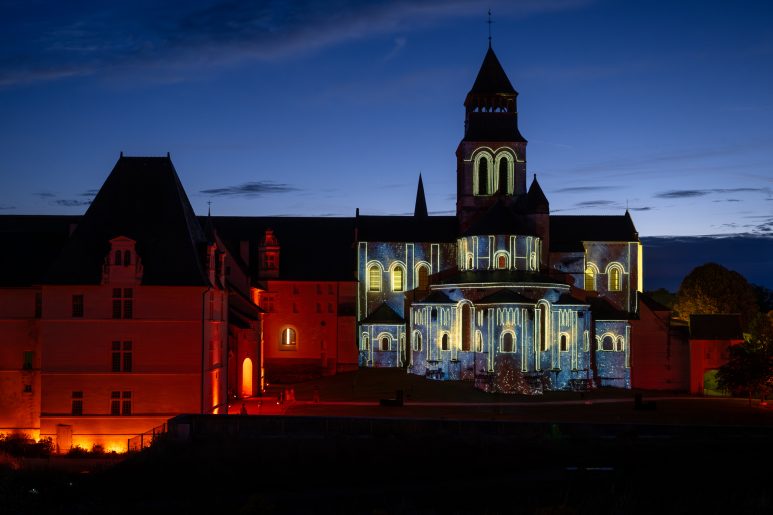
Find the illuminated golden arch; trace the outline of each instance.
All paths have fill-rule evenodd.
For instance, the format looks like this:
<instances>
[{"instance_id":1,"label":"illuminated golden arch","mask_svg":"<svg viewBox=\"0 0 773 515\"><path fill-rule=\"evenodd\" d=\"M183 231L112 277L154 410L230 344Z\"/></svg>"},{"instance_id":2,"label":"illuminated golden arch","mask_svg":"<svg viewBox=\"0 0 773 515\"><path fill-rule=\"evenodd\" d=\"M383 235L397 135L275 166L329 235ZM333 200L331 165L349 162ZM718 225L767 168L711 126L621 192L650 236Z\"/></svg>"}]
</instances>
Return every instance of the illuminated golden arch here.
<instances>
[{"instance_id":1,"label":"illuminated golden arch","mask_svg":"<svg viewBox=\"0 0 773 515\"><path fill-rule=\"evenodd\" d=\"M506 251L497 251L494 255L494 268L499 269L510 269L510 254Z\"/></svg>"},{"instance_id":2,"label":"illuminated golden arch","mask_svg":"<svg viewBox=\"0 0 773 515\"><path fill-rule=\"evenodd\" d=\"M365 332L363 332L361 336L361 349L364 350L369 350L369 334Z\"/></svg>"},{"instance_id":3,"label":"illuminated golden arch","mask_svg":"<svg viewBox=\"0 0 773 515\"><path fill-rule=\"evenodd\" d=\"M495 191L502 193L513 194L514 188L514 157L510 150L502 150L498 149L495 158ZM502 186L502 180L503 170L506 182L504 192Z\"/></svg>"},{"instance_id":4,"label":"illuminated golden arch","mask_svg":"<svg viewBox=\"0 0 773 515\"><path fill-rule=\"evenodd\" d=\"M422 349L422 335L420 331L416 330L414 330L412 334L413 346L413 350L416 351L421 351Z\"/></svg>"},{"instance_id":5,"label":"illuminated golden arch","mask_svg":"<svg viewBox=\"0 0 773 515\"><path fill-rule=\"evenodd\" d=\"M457 326L457 333L460 337L456 340L461 342L461 350L466 352L471 350L472 344L474 321L473 305L471 301L464 299L457 304L457 314L456 318Z\"/></svg>"},{"instance_id":6,"label":"illuminated golden arch","mask_svg":"<svg viewBox=\"0 0 773 515\"><path fill-rule=\"evenodd\" d=\"M243 360L242 367L242 373L241 396L244 397L249 397L253 396L253 368L252 361L248 356Z\"/></svg>"},{"instance_id":7,"label":"illuminated golden arch","mask_svg":"<svg viewBox=\"0 0 773 515\"><path fill-rule=\"evenodd\" d=\"M391 281L390 279L391 290L395 292L400 292L405 291L406 275L406 267L401 261L394 261L390 266L389 270Z\"/></svg>"},{"instance_id":8,"label":"illuminated golden arch","mask_svg":"<svg viewBox=\"0 0 773 515\"><path fill-rule=\"evenodd\" d=\"M611 332L607 331L601 335L595 335L597 345L595 350L608 351L613 351L618 350L617 345L618 339L622 338L622 337ZM604 343L605 341L609 342L611 348L607 349L604 348Z\"/></svg>"},{"instance_id":9,"label":"illuminated golden arch","mask_svg":"<svg viewBox=\"0 0 773 515\"><path fill-rule=\"evenodd\" d=\"M595 264L588 262L586 265L584 273L584 289L587 291L597 291L596 278L599 273L599 271Z\"/></svg>"},{"instance_id":10,"label":"illuminated golden arch","mask_svg":"<svg viewBox=\"0 0 773 515\"><path fill-rule=\"evenodd\" d=\"M559 335L559 349L561 352L565 352L569 351L570 336L569 333L563 332L562 331Z\"/></svg>"},{"instance_id":11,"label":"illuminated golden arch","mask_svg":"<svg viewBox=\"0 0 773 515\"><path fill-rule=\"evenodd\" d=\"M451 337L448 331L443 331L438 334L438 340L437 344L441 351L447 351L451 350Z\"/></svg>"},{"instance_id":12,"label":"illuminated golden arch","mask_svg":"<svg viewBox=\"0 0 773 515\"><path fill-rule=\"evenodd\" d=\"M489 195L493 193L492 189L493 183L492 177L494 173L494 156L489 150L478 149L473 157L473 195ZM486 173L485 177L481 178L481 162L485 160L485 167Z\"/></svg>"},{"instance_id":13,"label":"illuminated golden arch","mask_svg":"<svg viewBox=\"0 0 773 515\"><path fill-rule=\"evenodd\" d=\"M608 276L608 291L622 291L622 277L624 272L624 268L621 263L617 262L612 262L607 265L605 272L606 272Z\"/></svg>"},{"instance_id":14,"label":"illuminated golden arch","mask_svg":"<svg viewBox=\"0 0 773 515\"><path fill-rule=\"evenodd\" d=\"M506 330L501 333L500 338L500 352L507 353L512 353L517 352L517 345L515 332L512 330Z\"/></svg>"},{"instance_id":15,"label":"illuminated golden arch","mask_svg":"<svg viewBox=\"0 0 773 515\"><path fill-rule=\"evenodd\" d=\"M539 337L537 342L541 352L545 352L550 349L551 335L551 306L549 302L543 299L536 303L536 311L540 313L538 329L538 335Z\"/></svg>"},{"instance_id":16,"label":"illuminated golden arch","mask_svg":"<svg viewBox=\"0 0 773 515\"><path fill-rule=\"evenodd\" d=\"M377 261L369 261L366 265L366 289L370 292L378 292L382 291L383 267L381 263Z\"/></svg>"},{"instance_id":17,"label":"illuminated golden arch","mask_svg":"<svg viewBox=\"0 0 773 515\"><path fill-rule=\"evenodd\" d=\"M390 350L393 338L391 334L387 332L382 332L376 337L376 341L378 345L378 350L382 351L386 351Z\"/></svg>"}]
</instances>

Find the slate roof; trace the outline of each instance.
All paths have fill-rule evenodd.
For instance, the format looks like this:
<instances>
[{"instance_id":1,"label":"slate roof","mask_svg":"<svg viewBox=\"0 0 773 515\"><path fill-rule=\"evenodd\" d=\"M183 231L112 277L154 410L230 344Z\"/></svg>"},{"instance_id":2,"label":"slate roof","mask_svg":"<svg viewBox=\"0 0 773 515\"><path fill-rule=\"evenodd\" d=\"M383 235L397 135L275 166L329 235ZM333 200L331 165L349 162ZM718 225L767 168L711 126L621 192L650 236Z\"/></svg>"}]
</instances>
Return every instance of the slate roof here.
<instances>
[{"instance_id":1,"label":"slate roof","mask_svg":"<svg viewBox=\"0 0 773 515\"><path fill-rule=\"evenodd\" d=\"M554 304L563 305L588 305L587 301L575 297L569 293L562 293L559 297L558 301Z\"/></svg>"},{"instance_id":2,"label":"slate roof","mask_svg":"<svg viewBox=\"0 0 773 515\"><path fill-rule=\"evenodd\" d=\"M627 210L624 216L584 215L575 216L555 215L550 215L550 251L557 252L583 251L582 241L639 242L639 235Z\"/></svg>"},{"instance_id":3,"label":"slate roof","mask_svg":"<svg viewBox=\"0 0 773 515\"><path fill-rule=\"evenodd\" d=\"M517 94L502 66L492 48L489 47L480 68L470 92L476 94Z\"/></svg>"},{"instance_id":4,"label":"slate roof","mask_svg":"<svg viewBox=\"0 0 773 515\"><path fill-rule=\"evenodd\" d=\"M118 236L124 236L137 242L136 250L142 261L144 271L142 285L209 285L202 261L206 238L195 216L172 163L169 157L127 157L121 156L62 251L45 276L44 281L53 284L98 284L101 280L102 266L110 249L110 240Z\"/></svg>"},{"instance_id":5,"label":"slate roof","mask_svg":"<svg viewBox=\"0 0 773 515\"><path fill-rule=\"evenodd\" d=\"M425 195L422 178L420 173L419 177L414 213L414 217L428 217L428 213Z\"/></svg>"},{"instance_id":6,"label":"slate roof","mask_svg":"<svg viewBox=\"0 0 773 515\"><path fill-rule=\"evenodd\" d=\"M212 216L212 222L223 242L233 255L240 255L240 241L248 241L250 250L248 268L252 277L258 278L259 265L258 260L258 247L263 241L266 229L272 229L280 247L279 280L353 281L356 277L356 252L354 246L354 217L250 217Z\"/></svg>"},{"instance_id":7,"label":"slate roof","mask_svg":"<svg viewBox=\"0 0 773 515\"><path fill-rule=\"evenodd\" d=\"M405 322L404 318L399 315L390 307L386 303L382 303L379 307L366 317L359 322L362 324L401 324Z\"/></svg>"},{"instance_id":8,"label":"slate roof","mask_svg":"<svg viewBox=\"0 0 773 515\"><path fill-rule=\"evenodd\" d=\"M462 234L466 236L477 235L528 235L532 233L529 229L529 224L526 215L518 213L507 206L500 196L491 207L471 224Z\"/></svg>"},{"instance_id":9,"label":"slate roof","mask_svg":"<svg viewBox=\"0 0 773 515\"><path fill-rule=\"evenodd\" d=\"M690 338L698 340L743 340L743 334L739 314L695 314L697 315L690 315L689 329L690 327Z\"/></svg>"},{"instance_id":10,"label":"slate roof","mask_svg":"<svg viewBox=\"0 0 773 515\"><path fill-rule=\"evenodd\" d=\"M71 230L79 223L81 216L44 216L5 215L0 217L0 238L3 242L3 247L0 253L0 286L11 287L29 286L41 283L44 274L58 256L69 238Z\"/></svg>"},{"instance_id":11,"label":"slate roof","mask_svg":"<svg viewBox=\"0 0 773 515\"><path fill-rule=\"evenodd\" d=\"M549 203L537 180L536 174L534 174L533 180L529 188L527 195L529 212L536 213L549 213Z\"/></svg>"},{"instance_id":12,"label":"slate roof","mask_svg":"<svg viewBox=\"0 0 773 515\"><path fill-rule=\"evenodd\" d=\"M358 236L358 241L409 242L431 242L440 243L456 241L457 233L457 220L455 216L432 216L426 217L400 216L358 216L356 220Z\"/></svg>"},{"instance_id":13,"label":"slate roof","mask_svg":"<svg viewBox=\"0 0 773 515\"><path fill-rule=\"evenodd\" d=\"M587 304L590 304L594 320L626 321L635 317L635 315L618 309L611 305L606 299L598 297L594 298L588 298Z\"/></svg>"},{"instance_id":14,"label":"slate roof","mask_svg":"<svg viewBox=\"0 0 773 515\"><path fill-rule=\"evenodd\" d=\"M477 301L476 304L487 304L489 303L494 304L498 303L502 304L507 303L535 303L533 299L528 298L521 294L512 290L507 289L503 289L484 297Z\"/></svg>"}]
</instances>

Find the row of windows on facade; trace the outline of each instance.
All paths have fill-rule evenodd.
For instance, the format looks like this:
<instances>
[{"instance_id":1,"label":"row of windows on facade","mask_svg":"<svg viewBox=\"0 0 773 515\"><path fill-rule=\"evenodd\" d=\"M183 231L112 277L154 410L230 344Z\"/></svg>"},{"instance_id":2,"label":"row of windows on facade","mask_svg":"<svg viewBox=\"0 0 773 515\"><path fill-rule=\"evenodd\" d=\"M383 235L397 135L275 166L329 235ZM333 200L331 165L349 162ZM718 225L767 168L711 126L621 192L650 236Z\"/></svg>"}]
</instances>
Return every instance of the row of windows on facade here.
<instances>
[{"instance_id":1,"label":"row of windows on facade","mask_svg":"<svg viewBox=\"0 0 773 515\"><path fill-rule=\"evenodd\" d=\"M621 279L622 273L622 268L617 264L609 266L608 271L608 291L621 291L622 287L622 283ZM599 273L595 266L590 265L586 267L584 277L584 289L587 291L597 291L597 285L596 278Z\"/></svg>"},{"instance_id":2,"label":"row of windows on facade","mask_svg":"<svg viewBox=\"0 0 773 515\"><path fill-rule=\"evenodd\" d=\"M509 331L502 334L500 340L499 351L507 353L519 352L514 333ZM615 339L611 336L606 336L598 343L597 350L608 351L624 351L624 346L622 338ZM391 351L392 335L383 334L378 337L379 344L378 351ZM440 350L451 351L451 342L449 333L442 333L437 343ZM562 333L559 338L559 351L564 352L569 352L569 335ZM422 351L422 334L415 331L413 338L413 351ZM483 348L482 334L478 331L475 336L474 352L482 352ZM545 338L540 338L540 352L546 352L550 350L550 342ZM469 338L463 338L460 351L472 351ZM369 335L363 335L362 341L363 350L369 350ZM588 349L587 341L584 349L586 353Z\"/></svg>"},{"instance_id":3,"label":"row of windows on facade","mask_svg":"<svg viewBox=\"0 0 773 515\"><path fill-rule=\"evenodd\" d=\"M495 269L504 270L510 268L509 257L506 252L498 252L495 256ZM529 270L537 271L537 251L532 251L529 255L529 263L528 261ZM467 253L466 264L466 269L471 270L475 269L474 260L474 255L471 253Z\"/></svg>"},{"instance_id":4,"label":"row of windows on facade","mask_svg":"<svg viewBox=\"0 0 773 515\"><path fill-rule=\"evenodd\" d=\"M111 344L111 372L131 372L133 365L133 345L131 341L113 341ZM22 370L32 370L34 365L35 351L23 351L22 360Z\"/></svg>"},{"instance_id":5,"label":"row of windows on facade","mask_svg":"<svg viewBox=\"0 0 773 515\"><path fill-rule=\"evenodd\" d=\"M497 173L490 173L491 168L491 158L486 155L482 155L476 161L475 172L473 182L473 193L476 195L490 195L496 192L504 194L513 194L513 188L512 171L513 169L512 162L508 155L502 155L497 158Z\"/></svg>"},{"instance_id":6,"label":"row of windows on facade","mask_svg":"<svg viewBox=\"0 0 773 515\"><path fill-rule=\"evenodd\" d=\"M393 265L390 271L391 277L390 283L391 291L398 292L405 291L405 277L406 279L405 268L401 265ZM377 264L373 264L368 267L368 291L373 292L378 292L382 291L382 276L383 272L381 266ZM420 291L426 291L429 286L429 266L425 264L419 264L416 268L415 288Z\"/></svg>"},{"instance_id":7,"label":"row of windows on facade","mask_svg":"<svg viewBox=\"0 0 773 515\"><path fill-rule=\"evenodd\" d=\"M132 415L132 391L112 391L109 400L109 414L113 416ZM71 414L74 416L80 416L84 414L84 396L83 391L73 391L71 395Z\"/></svg>"},{"instance_id":8,"label":"row of windows on facade","mask_svg":"<svg viewBox=\"0 0 773 515\"><path fill-rule=\"evenodd\" d=\"M133 319L133 288L113 288L112 295L112 319ZM84 294L74 294L72 297L72 305L71 316L74 318L83 318L85 313L84 306ZM42 294L36 292L35 301L35 318L42 318ZM215 297L214 293L210 293L209 300L209 307L210 319L215 319Z\"/></svg>"},{"instance_id":9,"label":"row of windows on facade","mask_svg":"<svg viewBox=\"0 0 773 515\"><path fill-rule=\"evenodd\" d=\"M114 257L113 264L117 266L131 266L131 252L128 250L120 251L122 250L116 250L114 253Z\"/></svg>"}]
</instances>

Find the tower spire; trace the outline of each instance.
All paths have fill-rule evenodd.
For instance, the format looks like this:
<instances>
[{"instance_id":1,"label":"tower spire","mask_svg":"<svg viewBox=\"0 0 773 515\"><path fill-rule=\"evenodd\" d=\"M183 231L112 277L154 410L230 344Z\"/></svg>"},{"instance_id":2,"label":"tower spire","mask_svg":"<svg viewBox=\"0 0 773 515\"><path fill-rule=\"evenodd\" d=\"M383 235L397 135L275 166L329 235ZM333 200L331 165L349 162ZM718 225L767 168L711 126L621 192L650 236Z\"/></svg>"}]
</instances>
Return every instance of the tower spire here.
<instances>
[{"instance_id":1,"label":"tower spire","mask_svg":"<svg viewBox=\"0 0 773 515\"><path fill-rule=\"evenodd\" d=\"M422 177L420 172L417 190L415 206L414 213L414 217L428 217L428 213L424 190Z\"/></svg>"}]
</instances>

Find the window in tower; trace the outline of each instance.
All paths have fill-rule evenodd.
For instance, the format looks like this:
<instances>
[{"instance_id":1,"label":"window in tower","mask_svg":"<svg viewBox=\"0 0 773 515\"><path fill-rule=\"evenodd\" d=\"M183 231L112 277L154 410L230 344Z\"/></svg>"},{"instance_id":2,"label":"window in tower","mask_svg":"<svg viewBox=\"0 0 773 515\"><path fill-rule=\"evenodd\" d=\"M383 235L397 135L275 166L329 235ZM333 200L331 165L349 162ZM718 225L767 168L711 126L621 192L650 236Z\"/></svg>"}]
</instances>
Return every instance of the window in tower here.
<instances>
[{"instance_id":1,"label":"window in tower","mask_svg":"<svg viewBox=\"0 0 773 515\"><path fill-rule=\"evenodd\" d=\"M509 192L508 181L508 171L509 165L508 161L505 157L501 157L499 161L499 175L498 179L499 183L499 193L505 194Z\"/></svg>"},{"instance_id":2,"label":"window in tower","mask_svg":"<svg viewBox=\"0 0 773 515\"><path fill-rule=\"evenodd\" d=\"M621 291L621 270L618 265L613 265L608 268L608 287L609 291Z\"/></svg>"},{"instance_id":3,"label":"window in tower","mask_svg":"<svg viewBox=\"0 0 773 515\"><path fill-rule=\"evenodd\" d=\"M476 176L477 180L474 185L474 195L486 195L490 194L490 188L489 159L485 155L479 158L477 165L477 172Z\"/></svg>"},{"instance_id":4,"label":"window in tower","mask_svg":"<svg viewBox=\"0 0 773 515\"><path fill-rule=\"evenodd\" d=\"M560 337L560 351L565 352L569 350L568 343L568 335L566 334L561 334Z\"/></svg>"},{"instance_id":5,"label":"window in tower","mask_svg":"<svg viewBox=\"0 0 773 515\"><path fill-rule=\"evenodd\" d=\"M425 264L419 264L416 269L416 289L420 291L425 291L428 289L429 281L429 267Z\"/></svg>"},{"instance_id":6,"label":"window in tower","mask_svg":"<svg viewBox=\"0 0 773 515\"><path fill-rule=\"evenodd\" d=\"M450 350L450 346L449 335L446 333L444 333L441 338L441 350L445 351Z\"/></svg>"}]
</instances>

